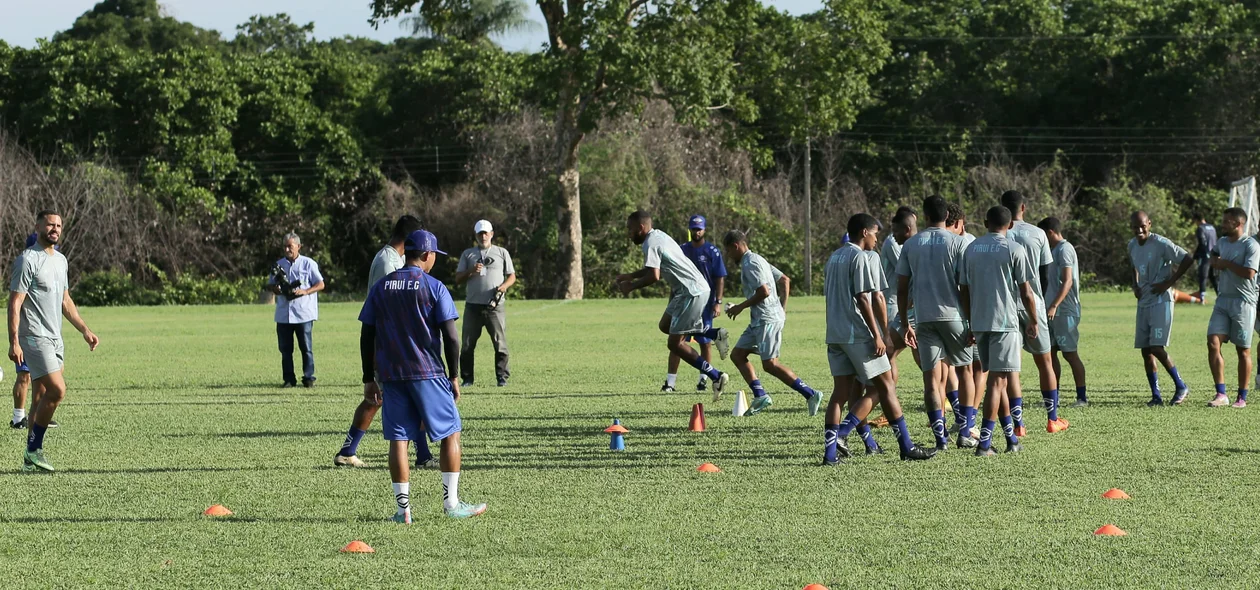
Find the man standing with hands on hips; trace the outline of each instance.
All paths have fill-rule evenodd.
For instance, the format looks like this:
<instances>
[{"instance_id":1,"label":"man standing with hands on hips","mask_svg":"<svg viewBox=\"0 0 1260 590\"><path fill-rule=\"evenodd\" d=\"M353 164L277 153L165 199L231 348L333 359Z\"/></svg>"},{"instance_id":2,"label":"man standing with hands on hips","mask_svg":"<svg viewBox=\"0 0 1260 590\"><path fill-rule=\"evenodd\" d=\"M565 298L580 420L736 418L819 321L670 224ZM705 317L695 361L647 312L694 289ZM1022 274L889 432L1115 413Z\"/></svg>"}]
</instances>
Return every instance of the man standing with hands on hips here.
<instances>
[{"instance_id":1,"label":"man standing with hands on hips","mask_svg":"<svg viewBox=\"0 0 1260 590\"><path fill-rule=\"evenodd\" d=\"M466 284L466 300L462 332L462 352L460 366L461 385L466 387L474 384L474 350L484 328L488 332L495 351L495 367L498 387L505 386L510 376L504 304L505 293L516 281L515 272L510 254L504 248L492 245L493 228L489 220L479 220L474 227L476 246L467 249L461 254L455 277L456 284Z\"/></svg>"}]
</instances>

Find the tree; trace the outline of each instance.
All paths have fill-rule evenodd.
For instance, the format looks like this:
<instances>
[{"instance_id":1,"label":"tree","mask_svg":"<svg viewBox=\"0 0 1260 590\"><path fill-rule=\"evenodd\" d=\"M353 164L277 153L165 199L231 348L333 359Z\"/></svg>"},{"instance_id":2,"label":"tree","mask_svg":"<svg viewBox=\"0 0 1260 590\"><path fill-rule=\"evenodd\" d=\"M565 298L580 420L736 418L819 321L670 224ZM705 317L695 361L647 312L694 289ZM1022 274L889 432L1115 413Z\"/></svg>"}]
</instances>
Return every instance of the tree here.
<instances>
[{"instance_id":1,"label":"tree","mask_svg":"<svg viewBox=\"0 0 1260 590\"><path fill-rule=\"evenodd\" d=\"M400 24L415 36L423 35L445 40L453 39L471 43L489 43L491 38L514 32L534 30L538 25L528 17L528 4L522 0L469 0L466 4L452 6L450 10L428 14L423 12L404 18Z\"/></svg>"},{"instance_id":2,"label":"tree","mask_svg":"<svg viewBox=\"0 0 1260 590\"><path fill-rule=\"evenodd\" d=\"M217 31L202 29L164 14L156 0L103 0L79 17L71 28L56 34L54 40L79 40L126 47L135 50L167 51L181 48L214 46L222 42Z\"/></svg>"},{"instance_id":3,"label":"tree","mask_svg":"<svg viewBox=\"0 0 1260 590\"><path fill-rule=\"evenodd\" d=\"M243 51L258 53L274 51L285 51L294 52L303 48L312 42L314 27L313 22L300 26L292 22L288 14L281 13L271 16L257 15L250 17L249 21L236 27L237 35L230 44Z\"/></svg>"}]
</instances>

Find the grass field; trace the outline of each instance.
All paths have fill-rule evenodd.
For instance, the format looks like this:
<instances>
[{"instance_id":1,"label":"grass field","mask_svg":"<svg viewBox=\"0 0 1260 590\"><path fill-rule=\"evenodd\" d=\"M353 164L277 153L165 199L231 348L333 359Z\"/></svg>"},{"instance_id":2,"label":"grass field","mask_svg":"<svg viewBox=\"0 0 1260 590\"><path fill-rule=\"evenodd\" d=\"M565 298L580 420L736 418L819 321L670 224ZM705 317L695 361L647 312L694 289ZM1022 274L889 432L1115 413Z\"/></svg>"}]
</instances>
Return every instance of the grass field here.
<instances>
[{"instance_id":1,"label":"grass field","mask_svg":"<svg viewBox=\"0 0 1260 590\"><path fill-rule=\"evenodd\" d=\"M270 307L85 309L85 317L104 341L94 354L78 339L67 340L69 395L45 446L59 472L49 475L20 473L22 434L9 430L0 482L0 554L9 587L140 586L154 587L669 588L798 588L815 581L831 586L916 588L1255 587L1260 581L1260 536L1255 507L1260 499L1260 409L1204 408L1212 387L1202 342L1209 309L1179 306L1172 350L1193 390L1188 407L1147 409L1147 385L1132 341L1133 299L1122 295L1086 295L1082 334L1093 407L1063 412L1073 425L1066 434L1045 435L1032 362L1025 358L1029 433L1023 454L985 460L954 450L926 463L904 464L891 454L821 469L822 418L807 418L801 397L775 384L775 407L754 418L731 418L729 398L715 406L696 393L660 394L666 351L655 326L664 301L513 302L508 313L514 376L509 388L495 389L488 339L477 350L480 386L467 390L461 405L465 425L462 497L490 503L489 513L467 522L442 518L437 473L413 473L414 526L386 522L394 507L378 424L360 448L371 470L334 470L330 465L360 394L355 304L324 305L315 331L319 384L314 390L281 390ZM819 298L792 298L782 358L810 383L830 391L823 341L823 301ZM901 393L917 441L928 441L918 375L905 357ZM625 454L608 452L604 429L617 416L630 430ZM689 408L706 401L708 432L687 432ZM375 555L339 555L338 548L356 538L375 546ZM1112 522L1130 533L1123 538L1094 538L1092 530ZM1098 498L1109 487L1125 488L1134 498L1123 503ZM217 502L237 515L214 521L199 514ZM721 466L719 475L694 472L706 460ZM880 443L896 451L890 430L880 429ZM681 390L691 389L694 373L680 375Z\"/></svg>"}]
</instances>

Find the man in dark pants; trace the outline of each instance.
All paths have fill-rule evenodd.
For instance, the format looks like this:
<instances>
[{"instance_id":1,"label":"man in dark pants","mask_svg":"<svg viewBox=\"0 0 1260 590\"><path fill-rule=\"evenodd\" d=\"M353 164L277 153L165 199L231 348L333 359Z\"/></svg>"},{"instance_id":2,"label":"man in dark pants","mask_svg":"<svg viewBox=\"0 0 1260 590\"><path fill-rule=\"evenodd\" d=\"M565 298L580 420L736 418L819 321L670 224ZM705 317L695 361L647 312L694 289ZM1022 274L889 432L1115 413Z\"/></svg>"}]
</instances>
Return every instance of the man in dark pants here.
<instances>
[{"instance_id":1,"label":"man in dark pants","mask_svg":"<svg viewBox=\"0 0 1260 590\"><path fill-rule=\"evenodd\" d=\"M297 345L302 355L303 369L302 386L313 387L316 379L312 348L313 336L312 330L314 321L318 319L318 293L326 287L317 262L300 254L301 240L297 234L289 232L284 241L284 257L277 262L290 283L297 283L291 299L282 293L282 289L273 278L269 280L272 292L277 294L275 317L279 346L282 357L283 387L297 387L297 381L293 361L294 337L298 341Z\"/></svg>"},{"instance_id":2,"label":"man in dark pants","mask_svg":"<svg viewBox=\"0 0 1260 590\"><path fill-rule=\"evenodd\" d=\"M1195 233L1197 246L1194 254L1194 258L1198 266L1199 301L1205 304L1206 288L1209 282L1215 291L1217 287L1216 278L1212 271L1210 260L1211 252L1216 249L1218 236L1214 226L1206 222L1203 213L1195 212L1192 217L1196 227Z\"/></svg>"},{"instance_id":3,"label":"man in dark pants","mask_svg":"<svg viewBox=\"0 0 1260 590\"><path fill-rule=\"evenodd\" d=\"M483 328L488 332L495 349L495 367L498 387L505 386L510 376L504 304L505 293L516 281L515 273L510 254L504 248L492 245L493 227L488 220L480 220L475 225L476 245L465 250L460 257L455 278L457 284L466 284L466 301L462 332L462 352L460 362L461 386L466 387L473 385L474 377L474 351Z\"/></svg>"}]
</instances>

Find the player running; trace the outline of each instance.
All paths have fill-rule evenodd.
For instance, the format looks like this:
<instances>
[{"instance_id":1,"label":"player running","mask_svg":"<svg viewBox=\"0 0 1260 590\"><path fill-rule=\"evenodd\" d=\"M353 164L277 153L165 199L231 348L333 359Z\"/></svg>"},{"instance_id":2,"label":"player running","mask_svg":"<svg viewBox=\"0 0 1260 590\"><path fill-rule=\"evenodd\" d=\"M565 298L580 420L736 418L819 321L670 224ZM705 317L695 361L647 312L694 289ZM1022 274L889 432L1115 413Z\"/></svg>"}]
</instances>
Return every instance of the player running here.
<instances>
[{"instance_id":1,"label":"player running","mask_svg":"<svg viewBox=\"0 0 1260 590\"><path fill-rule=\"evenodd\" d=\"M874 252L878 241L878 221L868 214L860 213L849 218L847 226L851 241L834 252L829 259L825 271L828 358L835 386L826 411L824 465L836 465L851 455L845 439L869 414L877 399L897 438L902 460L925 460L935 455L935 449L922 449L912 442L895 390L895 384L884 338L888 319L883 298L886 282ZM849 411L842 421L841 414L847 402ZM859 395L862 385L866 386L866 395Z\"/></svg>"},{"instance_id":2,"label":"player running","mask_svg":"<svg viewBox=\"0 0 1260 590\"><path fill-rule=\"evenodd\" d=\"M689 241L681 245L684 255L692 261L710 288L710 298L704 310L702 317L706 331L712 328L713 319L719 315L724 293L724 285L727 272L719 248L705 240L707 220L699 214L691 216L688 224L690 237ZM668 361L668 371L665 384L661 388L661 392L674 392L680 357L671 352ZM700 346L700 355L707 362L712 363L712 340L702 336L685 336L684 342L695 340ZM707 388L707 377L702 373L696 386L696 390L702 392Z\"/></svg>"},{"instance_id":3,"label":"player running","mask_svg":"<svg viewBox=\"0 0 1260 590\"><path fill-rule=\"evenodd\" d=\"M1136 314L1135 347L1141 350L1152 398L1147 404L1148 408L1164 404L1158 382L1157 360L1174 380L1176 391L1170 405L1180 405L1190 392L1165 348L1169 345L1173 318L1173 304L1170 289L1193 265L1193 257L1179 246L1162 236L1151 232L1151 220L1145 211L1137 210L1130 216L1130 227L1135 237L1128 242L1128 253L1134 268L1133 294L1138 301ZM1174 271L1173 264L1179 264Z\"/></svg>"},{"instance_id":4,"label":"player running","mask_svg":"<svg viewBox=\"0 0 1260 590\"><path fill-rule=\"evenodd\" d=\"M1001 205L1011 211L1014 222L1006 237L1021 245L1030 265L1029 280L1033 286L1033 299L1036 306L1031 309L1024 308L1022 301L1017 300L1021 330L1030 335L1023 341L1023 348L1032 355L1038 372L1043 403L1047 411L1047 432L1056 433L1068 429L1069 423L1058 416L1059 402L1059 391L1051 353L1051 341L1043 294L1043 286L1047 283L1046 274L1052 261L1052 255L1045 232L1036 226L1024 221L1026 210L1026 198L1018 191L1008 190L1001 197ZM1019 381L1015 380L1011 382L1016 394L1011 407L1017 433L1021 436L1025 434L1022 412L1022 393ZM1027 332L1026 328L1035 319L1039 330L1035 333Z\"/></svg>"},{"instance_id":5,"label":"player running","mask_svg":"<svg viewBox=\"0 0 1260 590\"><path fill-rule=\"evenodd\" d=\"M763 387L748 357L753 353L761 357L763 370L777 378L805 398L810 417L817 414L821 401L821 393L811 388L788 367L778 362L785 316L786 300L790 293L790 282L787 276L749 248L745 234L737 230L731 230L723 237L723 245L729 260L739 260L744 301L732 306L726 313L733 321L746 309L750 310L750 323L734 346L731 359L753 391L754 397L744 415L750 417L771 406L773 401ZM776 294L776 284L781 289L782 299Z\"/></svg>"},{"instance_id":6,"label":"player running","mask_svg":"<svg viewBox=\"0 0 1260 590\"><path fill-rule=\"evenodd\" d=\"M1038 225L1046 234L1052 253L1052 260L1047 273L1046 297L1047 305L1047 318L1050 323L1053 367L1057 383L1061 383L1061 365L1059 359L1060 351L1070 367L1076 387L1076 400L1072 407L1088 407L1086 387L1086 372L1078 353L1081 310L1079 295L1080 275L1079 263L1074 246L1063 238L1060 221L1054 217L1046 217Z\"/></svg>"},{"instance_id":7,"label":"player running","mask_svg":"<svg viewBox=\"0 0 1260 590\"><path fill-rule=\"evenodd\" d=\"M976 456L986 457L996 455L991 445L993 430L999 419L1007 440L1006 453L1020 452L1021 448L1010 410L1014 405L1016 388L1010 386L1018 380L1021 367L1019 315L1016 299L1022 299L1026 309L1035 309L1035 296L1031 279L1032 267L1028 264L1022 247L1007 236L1012 221L1009 208L996 206L987 211L986 223L990 233L975 240L966 250L960 281L960 295L963 310L968 316L984 368L989 372L984 403L984 414ZM1039 328L1036 314L1030 316L1023 335L1030 339L1036 338ZM1009 408L1002 402L1009 399Z\"/></svg>"},{"instance_id":8,"label":"player running","mask_svg":"<svg viewBox=\"0 0 1260 590\"><path fill-rule=\"evenodd\" d=\"M964 325L959 306L958 276L964 251L962 238L946 229L949 208L943 198L934 194L923 201L923 211L929 225L905 242L897 267L899 306L906 345L917 350L917 357L923 374L925 406L939 452L948 449L948 436L941 402L945 395L949 374L958 368L963 386L961 394L950 401L956 406L961 404L963 415L974 409L971 375L970 333ZM963 432L958 435L958 446L970 448L977 444ZM913 325L905 318L912 299L917 319Z\"/></svg>"},{"instance_id":9,"label":"player running","mask_svg":"<svg viewBox=\"0 0 1260 590\"><path fill-rule=\"evenodd\" d=\"M461 463L460 434L463 425L456 404L461 395L456 381L459 375L460 339L455 320L459 318L453 300L444 284L428 274L441 251L433 234L422 229L408 235L404 244L406 261L404 267L389 274L373 285L359 316L362 327L360 347L364 375L376 375L375 379L364 382L364 400L382 408L383 436L390 443L389 466L397 507L393 521L411 525L408 441L420 441L426 434L433 441L441 441L440 452L444 512L450 518L466 518L484 513L486 505L463 502L457 497ZM443 348L447 364L443 371Z\"/></svg>"},{"instance_id":10,"label":"player running","mask_svg":"<svg viewBox=\"0 0 1260 590\"><path fill-rule=\"evenodd\" d=\"M61 332L63 315L80 333L93 352L99 344L99 339L88 327L79 314L68 289L67 260L55 247L62 232L62 218L58 213L44 210L36 216L37 243L23 252L20 266L12 270L8 308L9 359L17 365L27 364L35 386L44 389L38 404L32 408L23 466L24 471L56 471L43 454L43 442L56 410L65 397L66 387L62 374L64 349Z\"/></svg>"},{"instance_id":11,"label":"player running","mask_svg":"<svg viewBox=\"0 0 1260 590\"><path fill-rule=\"evenodd\" d=\"M1221 350L1223 342L1228 341L1235 345L1238 358L1238 396L1233 408L1245 408L1252 363L1250 349L1256 318L1257 297L1260 287L1257 283L1257 272L1260 268L1260 246L1253 237L1243 235L1247 219L1247 213L1241 208L1229 208L1224 211L1221 226L1222 234L1210 254L1210 265L1220 273L1217 282L1218 294L1208 326L1207 339L1209 363L1216 389L1216 396L1207 404L1211 407L1229 406L1229 398L1226 393L1224 360Z\"/></svg>"},{"instance_id":12,"label":"player running","mask_svg":"<svg viewBox=\"0 0 1260 590\"><path fill-rule=\"evenodd\" d=\"M709 287L695 265L683 253L679 245L663 231L653 229L651 214L641 210L633 213L627 218L627 235L634 243L642 246L645 257L644 267L633 273L617 275L616 283L623 295L663 280L671 287L670 301L658 325L659 329L668 335L667 344L669 350L713 381L713 401L718 401L729 379L727 374L719 371L682 341L685 335L701 335L714 340L721 358L727 358L729 346L727 330L719 328L704 329L703 311L710 298Z\"/></svg>"},{"instance_id":13,"label":"player running","mask_svg":"<svg viewBox=\"0 0 1260 590\"><path fill-rule=\"evenodd\" d=\"M900 353L907 348L904 338L905 328L898 306L896 269L905 241L918 232L917 223L917 214L912 208L903 206L897 209L891 224L892 230L883 242L879 255L885 280L888 285L883 295L887 307L889 348L888 352L890 359L893 381L899 383L899 374L895 360ZM914 312L910 310L906 316L912 323L915 319ZM918 354L912 349L911 354Z\"/></svg>"}]
</instances>

